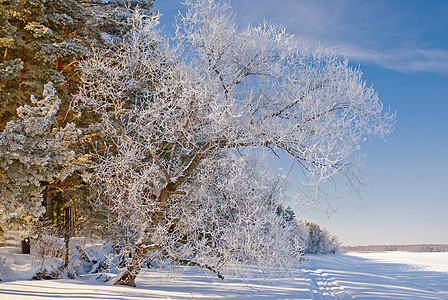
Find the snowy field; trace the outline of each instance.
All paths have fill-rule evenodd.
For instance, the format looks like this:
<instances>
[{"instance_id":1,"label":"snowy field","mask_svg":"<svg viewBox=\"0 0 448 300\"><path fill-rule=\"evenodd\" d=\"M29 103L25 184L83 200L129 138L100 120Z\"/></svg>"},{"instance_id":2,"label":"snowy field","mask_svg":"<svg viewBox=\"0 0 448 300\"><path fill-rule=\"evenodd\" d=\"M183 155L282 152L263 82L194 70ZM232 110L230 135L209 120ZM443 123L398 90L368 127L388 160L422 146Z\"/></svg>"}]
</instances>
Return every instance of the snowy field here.
<instances>
[{"instance_id":1,"label":"snowy field","mask_svg":"<svg viewBox=\"0 0 448 300\"><path fill-rule=\"evenodd\" d=\"M98 274L86 275L78 279L44 280L27 280L39 266L29 256L12 253L11 249L0 248L0 275L4 279L0 284L0 299L154 299L444 299L448 299L448 253L415 253L399 252L377 253L355 253L332 255L307 256L301 270L295 271L291 279L243 279L230 278L224 282L197 268L177 267L174 276L172 271L160 272L145 271L137 282L138 288L115 286L96 279Z\"/></svg>"}]
</instances>

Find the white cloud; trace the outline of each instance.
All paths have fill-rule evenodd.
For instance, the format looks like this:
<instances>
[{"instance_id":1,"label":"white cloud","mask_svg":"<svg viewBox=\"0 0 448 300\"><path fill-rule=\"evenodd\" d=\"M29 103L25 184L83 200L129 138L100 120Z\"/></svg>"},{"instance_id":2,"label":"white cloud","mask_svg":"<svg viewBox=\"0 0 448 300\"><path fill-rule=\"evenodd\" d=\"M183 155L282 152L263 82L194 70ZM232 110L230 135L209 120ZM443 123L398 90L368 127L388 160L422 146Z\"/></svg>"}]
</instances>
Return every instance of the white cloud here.
<instances>
[{"instance_id":1,"label":"white cloud","mask_svg":"<svg viewBox=\"0 0 448 300\"><path fill-rule=\"evenodd\" d=\"M382 67L406 73L411 72L432 72L448 76L448 49L443 49L437 44L428 45L421 42L428 31L420 30L420 22L426 21L415 19L416 14L409 15L409 11L391 12L395 7L390 6L388 1L366 1L344 0L339 1L317 0L234 0L232 4L237 15L237 22L243 25L257 23L264 19L268 19L286 26L288 31L312 45L320 44L326 47L333 48L338 55L345 56L360 63L373 63Z\"/></svg>"},{"instance_id":2,"label":"white cloud","mask_svg":"<svg viewBox=\"0 0 448 300\"><path fill-rule=\"evenodd\" d=\"M434 49L406 48L398 48L381 50L372 50L361 47L357 45L345 44L341 44L333 46L334 51L339 55L349 58L358 62L373 63L385 68L394 70L405 73L414 72L431 72L443 75L448 75L448 50Z\"/></svg>"}]
</instances>

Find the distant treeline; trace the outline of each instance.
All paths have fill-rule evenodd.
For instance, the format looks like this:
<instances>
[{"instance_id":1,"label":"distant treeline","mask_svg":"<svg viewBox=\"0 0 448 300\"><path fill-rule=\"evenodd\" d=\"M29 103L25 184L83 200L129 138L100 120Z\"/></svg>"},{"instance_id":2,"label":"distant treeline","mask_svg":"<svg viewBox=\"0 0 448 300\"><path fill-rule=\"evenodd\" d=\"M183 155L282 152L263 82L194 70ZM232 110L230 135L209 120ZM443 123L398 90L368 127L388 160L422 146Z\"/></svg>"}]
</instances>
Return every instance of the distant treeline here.
<instances>
[{"instance_id":1,"label":"distant treeline","mask_svg":"<svg viewBox=\"0 0 448 300\"><path fill-rule=\"evenodd\" d=\"M342 253L353 252L379 252L396 251L419 252L448 252L448 245L444 244L418 244L416 245L380 245L358 246L340 246L339 248Z\"/></svg>"}]
</instances>

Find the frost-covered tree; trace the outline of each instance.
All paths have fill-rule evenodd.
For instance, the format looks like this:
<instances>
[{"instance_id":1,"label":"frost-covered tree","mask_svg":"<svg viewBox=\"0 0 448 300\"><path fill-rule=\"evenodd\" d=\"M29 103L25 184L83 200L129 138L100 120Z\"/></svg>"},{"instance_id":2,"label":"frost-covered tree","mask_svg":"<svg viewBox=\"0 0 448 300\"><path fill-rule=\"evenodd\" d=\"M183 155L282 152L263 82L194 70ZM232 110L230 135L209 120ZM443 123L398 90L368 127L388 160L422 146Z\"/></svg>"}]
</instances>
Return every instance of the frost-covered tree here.
<instances>
[{"instance_id":1,"label":"frost-covered tree","mask_svg":"<svg viewBox=\"0 0 448 300\"><path fill-rule=\"evenodd\" d=\"M8 122L4 130L0 135L0 226L1 230L13 229L26 231L29 227L44 211L42 200L43 182L50 182L57 178L63 180L75 170L73 162L75 154L69 146L77 140L80 132L71 122L62 128L57 126L56 117L61 101L57 96L52 83L48 83L45 87L42 100L32 97L32 106L26 105L20 106L17 110L18 119Z\"/></svg>"},{"instance_id":2,"label":"frost-covered tree","mask_svg":"<svg viewBox=\"0 0 448 300\"><path fill-rule=\"evenodd\" d=\"M306 233L304 242L305 246L304 252L308 254L333 254L339 252L339 247L340 243L336 236L332 235L325 229L320 228L317 224L311 222L307 222L302 220L303 221L298 222L298 226L306 227L307 231L307 235Z\"/></svg>"},{"instance_id":3,"label":"frost-covered tree","mask_svg":"<svg viewBox=\"0 0 448 300\"><path fill-rule=\"evenodd\" d=\"M114 212L127 240L134 243L133 257L116 283L134 285L146 252L157 249L176 262L205 267L219 274L227 272L229 266L250 261L258 261L260 265L290 263L301 244L293 238L297 226L290 227L273 203L282 203L282 188L273 198L270 184L280 176L270 171L267 158L282 154L294 160L304 173L303 191L316 199L323 195L321 188L325 183L339 177L356 184L357 173L355 153L366 135L387 135L391 130L393 116L384 113L376 92L361 79L361 72L349 66L347 60L339 61L332 52L321 48L313 50L299 43L281 27L267 23L237 31L226 3L210 0L186 1L189 11L178 17L175 40L170 44L160 37L156 27L157 20L137 13L133 19L133 28L122 42L114 42L107 51L99 50L81 65L83 72L80 91L75 104L85 110L94 110L101 118L100 126L104 143L97 145L98 162L95 172L97 181L104 189L104 200Z\"/></svg>"}]
</instances>

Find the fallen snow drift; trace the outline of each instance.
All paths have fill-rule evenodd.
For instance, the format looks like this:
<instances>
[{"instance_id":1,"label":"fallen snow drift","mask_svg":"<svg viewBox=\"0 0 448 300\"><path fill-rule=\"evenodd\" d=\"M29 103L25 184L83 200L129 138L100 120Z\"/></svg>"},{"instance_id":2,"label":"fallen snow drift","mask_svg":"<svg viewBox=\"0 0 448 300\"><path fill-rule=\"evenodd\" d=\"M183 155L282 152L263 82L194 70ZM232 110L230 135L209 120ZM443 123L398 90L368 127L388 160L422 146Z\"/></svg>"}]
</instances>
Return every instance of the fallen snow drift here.
<instances>
[{"instance_id":1,"label":"fallen snow drift","mask_svg":"<svg viewBox=\"0 0 448 300\"><path fill-rule=\"evenodd\" d=\"M103 282L104 275L97 280L98 274L85 275L74 280L67 279L55 280L22 280L32 272L33 264L25 262L33 257L15 253L7 256L4 264L0 264L0 274L6 270L16 279L0 282L0 299L42 299L49 298L60 299L64 298L75 299L355 299L448 299L448 253L421 253L389 252L387 253L351 253L343 255L329 255L307 256L305 262L293 274L291 278L275 279L254 278L250 279L229 278L224 282L216 278L205 270L191 267L174 267L175 271L169 270L158 272L146 269L137 281L138 288L111 285L111 282ZM0 259L4 259L7 254L0 252ZM16 261L17 265L6 263Z\"/></svg>"},{"instance_id":2,"label":"fallen snow drift","mask_svg":"<svg viewBox=\"0 0 448 300\"><path fill-rule=\"evenodd\" d=\"M4 281L23 280L28 280L33 278L39 270L45 269L50 270L55 270L63 263L62 259L44 257L43 259L35 254L25 255L20 253L20 249L12 247L0 248L0 280ZM0 286L0 295L2 291L2 286Z\"/></svg>"}]
</instances>

